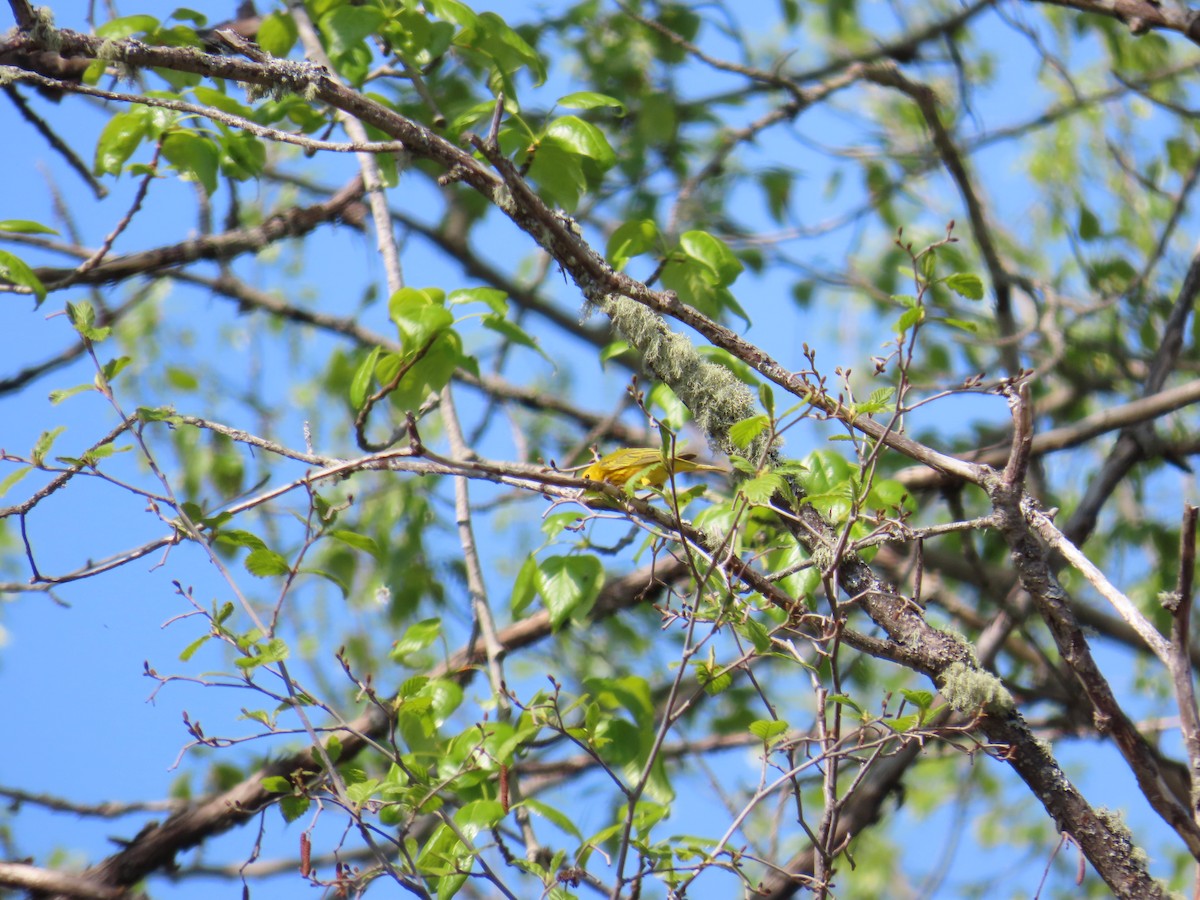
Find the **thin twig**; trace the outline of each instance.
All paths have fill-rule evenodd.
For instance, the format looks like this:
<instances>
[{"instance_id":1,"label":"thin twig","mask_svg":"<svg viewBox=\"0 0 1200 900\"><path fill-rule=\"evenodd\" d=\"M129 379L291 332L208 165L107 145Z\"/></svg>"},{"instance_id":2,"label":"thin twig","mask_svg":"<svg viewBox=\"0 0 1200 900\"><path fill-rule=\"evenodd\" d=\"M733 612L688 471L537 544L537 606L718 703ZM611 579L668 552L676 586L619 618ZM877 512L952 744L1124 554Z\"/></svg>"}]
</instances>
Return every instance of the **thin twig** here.
<instances>
[{"instance_id":1,"label":"thin twig","mask_svg":"<svg viewBox=\"0 0 1200 900\"><path fill-rule=\"evenodd\" d=\"M61 139L48 124L30 108L24 97L11 85L4 85L4 91L24 118L43 136L50 145L87 184L97 198L101 199L107 196L108 188L95 179L88 167L68 144Z\"/></svg>"}]
</instances>

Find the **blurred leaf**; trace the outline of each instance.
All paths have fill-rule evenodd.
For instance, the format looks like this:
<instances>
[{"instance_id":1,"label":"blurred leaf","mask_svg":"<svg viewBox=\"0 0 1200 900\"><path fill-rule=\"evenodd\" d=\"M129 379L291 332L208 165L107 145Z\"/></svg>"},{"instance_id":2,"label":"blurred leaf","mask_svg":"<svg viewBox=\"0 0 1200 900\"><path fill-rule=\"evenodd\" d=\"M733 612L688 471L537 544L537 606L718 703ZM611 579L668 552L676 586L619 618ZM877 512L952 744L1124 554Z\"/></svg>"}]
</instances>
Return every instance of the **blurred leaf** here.
<instances>
[{"instance_id":1,"label":"blurred leaf","mask_svg":"<svg viewBox=\"0 0 1200 900\"><path fill-rule=\"evenodd\" d=\"M566 151L592 160L601 171L609 169L615 162L615 153L603 133L595 126L575 116L566 116L554 120L547 129L542 141L556 144Z\"/></svg>"},{"instance_id":2,"label":"blurred leaf","mask_svg":"<svg viewBox=\"0 0 1200 900\"><path fill-rule=\"evenodd\" d=\"M484 327L501 335L505 340L534 350L553 366L555 361L544 352L536 339L518 325L501 316L493 315L486 315L482 320Z\"/></svg>"},{"instance_id":3,"label":"blurred leaf","mask_svg":"<svg viewBox=\"0 0 1200 900\"><path fill-rule=\"evenodd\" d=\"M384 20L384 13L376 7L367 5L358 6L348 5L341 5L321 17L319 22L321 33L327 38L329 55L335 58L346 53L362 42L379 28Z\"/></svg>"},{"instance_id":4,"label":"blurred leaf","mask_svg":"<svg viewBox=\"0 0 1200 900\"><path fill-rule=\"evenodd\" d=\"M162 154L180 173L200 183L210 196L216 189L219 156L216 146L208 139L190 131L175 131L165 137L162 144Z\"/></svg>"},{"instance_id":5,"label":"blurred leaf","mask_svg":"<svg viewBox=\"0 0 1200 900\"><path fill-rule=\"evenodd\" d=\"M279 554L266 548L260 548L252 551L246 558L244 565L248 573L257 577L282 576L290 573L290 566L286 559Z\"/></svg>"},{"instance_id":6,"label":"blurred leaf","mask_svg":"<svg viewBox=\"0 0 1200 900\"><path fill-rule=\"evenodd\" d=\"M744 450L760 435L770 426L770 420L768 416L759 414L735 423L729 428L729 438L736 446Z\"/></svg>"},{"instance_id":7,"label":"blurred leaf","mask_svg":"<svg viewBox=\"0 0 1200 900\"><path fill-rule=\"evenodd\" d=\"M8 251L0 250L0 280L30 289L36 298L36 302L39 307L45 299L47 291L45 286L31 268L22 260Z\"/></svg>"},{"instance_id":8,"label":"blurred leaf","mask_svg":"<svg viewBox=\"0 0 1200 900\"><path fill-rule=\"evenodd\" d=\"M744 268L742 264L723 241L703 231L690 231L684 233L679 240L681 248L687 256L701 263L710 276L711 283L722 287L733 283Z\"/></svg>"},{"instance_id":9,"label":"blurred leaf","mask_svg":"<svg viewBox=\"0 0 1200 900\"><path fill-rule=\"evenodd\" d=\"M606 258L615 269L622 270L630 259L652 251L660 240L656 223L649 219L638 219L624 223L614 230L607 243Z\"/></svg>"},{"instance_id":10,"label":"blurred leaf","mask_svg":"<svg viewBox=\"0 0 1200 900\"><path fill-rule=\"evenodd\" d=\"M330 531L329 536L342 543L368 553L376 560L380 562L384 561L384 555L382 550L374 539L366 535L342 529Z\"/></svg>"},{"instance_id":11,"label":"blurred leaf","mask_svg":"<svg viewBox=\"0 0 1200 900\"><path fill-rule=\"evenodd\" d=\"M398 662L404 662L406 657L412 654L417 653L429 647L442 635L442 623L440 618L431 618L409 625L402 637L394 644L391 653L391 658Z\"/></svg>"},{"instance_id":12,"label":"blurred leaf","mask_svg":"<svg viewBox=\"0 0 1200 900\"><path fill-rule=\"evenodd\" d=\"M109 174L118 175L139 145L150 134L150 123L144 107L135 107L127 111L118 113L111 118L102 131L98 140L95 154L94 171L97 175Z\"/></svg>"},{"instance_id":13,"label":"blurred leaf","mask_svg":"<svg viewBox=\"0 0 1200 900\"><path fill-rule=\"evenodd\" d=\"M590 91L581 91L571 93L562 97L557 101L557 105L567 108L580 109L613 108L619 109L623 114L626 110L626 105L621 101L608 95Z\"/></svg>"},{"instance_id":14,"label":"blurred leaf","mask_svg":"<svg viewBox=\"0 0 1200 900\"><path fill-rule=\"evenodd\" d=\"M376 366L383 352L382 347L376 346L367 355L356 370L350 384L349 398L352 409L359 410L363 407L373 382Z\"/></svg>"},{"instance_id":15,"label":"blurred leaf","mask_svg":"<svg viewBox=\"0 0 1200 900\"><path fill-rule=\"evenodd\" d=\"M28 220L23 220L11 219L9 220L0 220L0 232L34 234L45 234L56 235L60 232L34 221Z\"/></svg>"},{"instance_id":16,"label":"blurred leaf","mask_svg":"<svg viewBox=\"0 0 1200 900\"><path fill-rule=\"evenodd\" d=\"M259 26L255 40L263 50L275 57L286 57L298 39L298 30L291 16L282 11L277 11L264 16Z\"/></svg>"},{"instance_id":17,"label":"blurred leaf","mask_svg":"<svg viewBox=\"0 0 1200 900\"><path fill-rule=\"evenodd\" d=\"M956 273L946 277L944 283L957 294L971 300L981 300L984 295L984 289L982 281L977 275L965 273Z\"/></svg>"},{"instance_id":18,"label":"blurred leaf","mask_svg":"<svg viewBox=\"0 0 1200 900\"><path fill-rule=\"evenodd\" d=\"M552 629L557 631L569 618L585 616L597 598L605 578L604 567L597 557L589 555L553 556L541 562L536 569L533 582L546 605Z\"/></svg>"}]
</instances>

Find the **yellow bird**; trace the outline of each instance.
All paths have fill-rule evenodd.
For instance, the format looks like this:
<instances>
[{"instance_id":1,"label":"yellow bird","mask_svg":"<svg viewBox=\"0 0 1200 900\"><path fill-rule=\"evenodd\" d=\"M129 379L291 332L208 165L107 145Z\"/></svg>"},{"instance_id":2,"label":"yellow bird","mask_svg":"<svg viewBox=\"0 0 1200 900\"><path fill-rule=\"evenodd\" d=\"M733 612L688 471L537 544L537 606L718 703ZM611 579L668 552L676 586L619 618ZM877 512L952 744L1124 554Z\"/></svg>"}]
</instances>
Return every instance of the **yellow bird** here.
<instances>
[{"instance_id":1,"label":"yellow bird","mask_svg":"<svg viewBox=\"0 0 1200 900\"><path fill-rule=\"evenodd\" d=\"M623 487L632 479L637 478L636 487L663 487L669 476L668 466L664 464L663 454L659 448L625 448L610 453L589 465L581 474L583 478L605 482ZM674 455L670 461L671 468L675 473L704 471L725 472L724 468L693 462L697 454L691 452Z\"/></svg>"}]
</instances>

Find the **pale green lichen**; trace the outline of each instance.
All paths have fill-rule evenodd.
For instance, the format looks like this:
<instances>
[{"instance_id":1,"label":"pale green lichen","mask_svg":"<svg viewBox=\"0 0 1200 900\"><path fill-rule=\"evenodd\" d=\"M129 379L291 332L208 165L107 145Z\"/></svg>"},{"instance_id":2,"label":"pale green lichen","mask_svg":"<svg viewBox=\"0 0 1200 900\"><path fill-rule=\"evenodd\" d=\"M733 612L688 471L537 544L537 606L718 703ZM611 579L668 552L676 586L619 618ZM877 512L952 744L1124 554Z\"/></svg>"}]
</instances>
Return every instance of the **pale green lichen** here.
<instances>
[{"instance_id":1,"label":"pale green lichen","mask_svg":"<svg viewBox=\"0 0 1200 900\"><path fill-rule=\"evenodd\" d=\"M1119 810L1113 810L1102 806L1096 808L1096 816L1114 836L1127 843L1134 852L1139 852L1134 848L1132 833L1125 822L1123 813ZM1143 850L1141 860L1143 865L1147 860Z\"/></svg>"},{"instance_id":2,"label":"pale green lichen","mask_svg":"<svg viewBox=\"0 0 1200 900\"><path fill-rule=\"evenodd\" d=\"M941 633L947 637L957 645L967 663L972 667L977 669L979 666L978 658L974 647L968 638L960 633L951 629L943 629Z\"/></svg>"},{"instance_id":3,"label":"pale green lichen","mask_svg":"<svg viewBox=\"0 0 1200 900\"><path fill-rule=\"evenodd\" d=\"M687 338L671 330L661 316L634 300L618 295L607 295L594 301L594 305L608 315L619 332L641 355L647 366L658 378L670 387L691 412L696 424L709 438L712 443L728 454L736 452L757 460L766 450L764 437L745 449L735 447L727 434L731 426L755 414L757 401L750 389L727 368L703 358Z\"/></svg>"},{"instance_id":4,"label":"pale green lichen","mask_svg":"<svg viewBox=\"0 0 1200 900\"><path fill-rule=\"evenodd\" d=\"M517 209L510 190L506 184L500 183L492 190L492 201L501 211L510 216L516 215Z\"/></svg>"},{"instance_id":5,"label":"pale green lichen","mask_svg":"<svg viewBox=\"0 0 1200 900\"><path fill-rule=\"evenodd\" d=\"M96 51L97 58L102 60L115 62L123 59L125 54L123 49L119 43L112 39L105 39Z\"/></svg>"},{"instance_id":6,"label":"pale green lichen","mask_svg":"<svg viewBox=\"0 0 1200 900\"><path fill-rule=\"evenodd\" d=\"M834 563L834 558L833 549L819 542L814 542L809 549L810 557L813 566L823 573L829 571L832 567Z\"/></svg>"},{"instance_id":7,"label":"pale green lichen","mask_svg":"<svg viewBox=\"0 0 1200 900\"><path fill-rule=\"evenodd\" d=\"M61 37L54 24L53 12L48 7L34 7L33 12L34 20L29 29L30 38L36 44L49 51L57 51L61 46Z\"/></svg>"},{"instance_id":8,"label":"pale green lichen","mask_svg":"<svg viewBox=\"0 0 1200 900\"><path fill-rule=\"evenodd\" d=\"M1014 709L1014 699L995 675L960 662L954 662L943 673L941 691L952 708L965 714L973 714L980 709L994 714Z\"/></svg>"}]
</instances>

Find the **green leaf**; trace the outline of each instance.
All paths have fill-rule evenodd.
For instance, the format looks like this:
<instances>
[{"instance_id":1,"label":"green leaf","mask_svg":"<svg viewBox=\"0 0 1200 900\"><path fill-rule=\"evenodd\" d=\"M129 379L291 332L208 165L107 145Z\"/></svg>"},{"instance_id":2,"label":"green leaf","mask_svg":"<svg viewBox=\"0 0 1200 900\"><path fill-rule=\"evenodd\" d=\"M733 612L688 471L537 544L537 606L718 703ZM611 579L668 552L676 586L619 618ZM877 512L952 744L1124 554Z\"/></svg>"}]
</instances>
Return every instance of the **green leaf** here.
<instances>
[{"instance_id":1,"label":"green leaf","mask_svg":"<svg viewBox=\"0 0 1200 900\"><path fill-rule=\"evenodd\" d=\"M98 175L108 174L119 175L126 162L144 139L149 135L150 123L144 107L135 107L127 111L116 114L103 129L97 143L94 165L94 172Z\"/></svg>"},{"instance_id":2,"label":"green leaf","mask_svg":"<svg viewBox=\"0 0 1200 900\"><path fill-rule=\"evenodd\" d=\"M472 840L482 832L488 831L504 818L505 814L502 804L495 800L474 800L466 804L454 814L454 819L467 839Z\"/></svg>"},{"instance_id":3,"label":"green leaf","mask_svg":"<svg viewBox=\"0 0 1200 900\"><path fill-rule=\"evenodd\" d=\"M723 241L703 231L688 231L680 237L680 247L688 257L702 264L712 284L723 287L732 284L745 267Z\"/></svg>"},{"instance_id":4,"label":"green leaf","mask_svg":"<svg viewBox=\"0 0 1200 900\"><path fill-rule=\"evenodd\" d=\"M782 224L785 220L795 173L789 170L777 169L769 169L759 174L758 179L766 197L769 213L776 224Z\"/></svg>"},{"instance_id":5,"label":"green leaf","mask_svg":"<svg viewBox=\"0 0 1200 900\"><path fill-rule=\"evenodd\" d=\"M744 481L739 487L739 491L749 503L756 505L767 505L775 494L786 491L784 478L779 474L772 472Z\"/></svg>"},{"instance_id":6,"label":"green leaf","mask_svg":"<svg viewBox=\"0 0 1200 900\"><path fill-rule=\"evenodd\" d=\"M189 130L171 132L162 141L162 154L182 175L201 184L208 195L212 195L217 187L219 152L211 140Z\"/></svg>"},{"instance_id":7,"label":"green leaf","mask_svg":"<svg viewBox=\"0 0 1200 900\"><path fill-rule=\"evenodd\" d=\"M68 302L66 308L68 319L82 337L94 342L101 342L107 338L111 332L111 327L96 327L96 311L89 301L79 301L78 303Z\"/></svg>"},{"instance_id":8,"label":"green leaf","mask_svg":"<svg viewBox=\"0 0 1200 900\"><path fill-rule=\"evenodd\" d=\"M187 370L177 366L168 366L165 371L166 380L171 387L183 391L195 391L199 386L199 380L193 372Z\"/></svg>"},{"instance_id":9,"label":"green leaf","mask_svg":"<svg viewBox=\"0 0 1200 900\"><path fill-rule=\"evenodd\" d=\"M286 795L278 801L280 812L285 822L290 823L296 821L308 811L311 803L310 799L305 796Z\"/></svg>"},{"instance_id":10,"label":"green leaf","mask_svg":"<svg viewBox=\"0 0 1200 900\"><path fill-rule=\"evenodd\" d=\"M290 654L288 646L282 639L274 638L264 642L246 642L250 638L259 633L255 631L239 639L239 643L248 646L250 650L250 655L241 657L235 660L235 665L244 670L248 674L254 669L262 665L287 659Z\"/></svg>"},{"instance_id":11,"label":"green leaf","mask_svg":"<svg viewBox=\"0 0 1200 900\"><path fill-rule=\"evenodd\" d=\"M66 426L59 426L54 429L42 432L31 451L31 461L33 465L39 467L44 465L44 458L47 455L56 439L66 430Z\"/></svg>"},{"instance_id":12,"label":"green leaf","mask_svg":"<svg viewBox=\"0 0 1200 900\"><path fill-rule=\"evenodd\" d=\"M336 734L330 734L326 740L326 751L332 762L336 765L341 759L343 748L343 744Z\"/></svg>"},{"instance_id":13,"label":"green leaf","mask_svg":"<svg viewBox=\"0 0 1200 900\"><path fill-rule=\"evenodd\" d=\"M769 416L774 416L775 412L775 400L772 388L769 384L764 382L758 386L758 393L760 401Z\"/></svg>"},{"instance_id":14,"label":"green leaf","mask_svg":"<svg viewBox=\"0 0 1200 900\"><path fill-rule=\"evenodd\" d=\"M292 794L294 789L292 784L287 778L280 776L267 776L262 779L261 784L263 789L271 793L284 794Z\"/></svg>"},{"instance_id":15,"label":"green leaf","mask_svg":"<svg viewBox=\"0 0 1200 900\"><path fill-rule=\"evenodd\" d=\"M266 150L262 140L247 132L240 131L224 134L219 143L219 159L221 171L230 177L240 180L246 180L262 174L266 164Z\"/></svg>"},{"instance_id":16,"label":"green leaf","mask_svg":"<svg viewBox=\"0 0 1200 900\"><path fill-rule=\"evenodd\" d=\"M570 617L585 616L595 601L604 582L604 569L600 560L593 555L550 556L537 567L534 579L537 590L542 597L549 613L552 630L558 630Z\"/></svg>"},{"instance_id":17,"label":"green leaf","mask_svg":"<svg viewBox=\"0 0 1200 900\"><path fill-rule=\"evenodd\" d=\"M912 512L916 512L916 504L909 491L901 482L890 479L877 479L872 485L866 503L871 509L904 509Z\"/></svg>"},{"instance_id":18,"label":"green leaf","mask_svg":"<svg viewBox=\"0 0 1200 900\"><path fill-rule=\"evenodd\" d=\"M616 160L615 153L604 134L595 126L575 116L566 116L552 121L546 131L543 142L552 142L567 151L594 161L601 171L609 170Z\"/></svg>"},{"instance_id":19,"label":"green leaf","mask_svg":"<svg viewBox=\"0 0 1200 900\"><path fill-rule=\"evenodd\" d=\"M617 270L622 270L631 258L650 252L659 241L659 233L656 223L650 219L640 219L625 222L614 231L607 242L606 256L610 264Z\"/></svg>"},{"instance_id":20,"label":"green leaf","mask_svg":"<svg viewBox=\"0 0 1200 900\"><path fill-rule=\"evenodd\" d=\"M877 389L871 393L867 400L854 406L855 412L861 414L872 414L882 411L891 409L891 402L895 392L894 388L887 387Z\"/></svg>"},{"instance_id":21,"label":"green leaf","mask_svg":"<svg viewBox=\"0 0 1200 900\"><path fill-rule=\"evenodd\" d=\"M159 28L159 20L150 15L133 15L114 19L100 26L96 30L97 36L108 39L122 39L137 34L143 34L155 31Z\"/></svg>"},{"instance_id":22,"label":"green leaf","mask_svg":"<svg viewBox=\"0 0 1200 900\"><path fill-rule=\"evenodd\" d=\"M977 322L952 318L939 318L937 321L948 326L962 330L972 334L978 334L980 327Z\"/></svg>"},{"instance_id":23,"label":"green leaf","mask_svg":"<svg viewBox=\"0 0 1200 900\"><path fill-rule=\"evenodd\" d=\"M58 231L34 221L28 220L0 220L0 232L35 234L44 234L59 235Z\"/></svg>"},{"instance_id":24,"label":"green leaf","mask_svg":"<svg viewBox=\"0 0 1200 900\"><path fill-rule=\"evenodd\" d=\"M1084 206L1079 209L1079 216L1077 229L1080 239L1086 242L1092 241L1101 236L1102 232L1098 217L1088 207Z\"/></svg>"},{"instance_id":25,"label":"green leaf","mask_svg":"<svg viewBox=\"0 0 1200 900\"><path fill-rule=\"evenodd\" d=\"M616 340L606 345L601 351L599 355L600 362L602 366L607 362L622 355L632 349L630 344L623 340Z\"/></svg>"},{"instance_id":26,"label":"green leaf","mask_svg":"<svg viewBox=\"0 0 1200 900\"><path fill-rule=\"evenodd\" d=\"M298 30L291 16L281 11L276 11L264 17L259 27L255 40L263 50L275 57L286 57L298 39Z\"/></svg>"},{"instance_id":27,"label":"green leaf","mask_svg":"<svg viewBox=\"0 0 1200 900\"><path fill-rule=\"evenodd\" d=\"M979 300L983 298L984 294L983 282L979 276L967 273L956 273L946 277L943 283L957 294L971 300Z\"/></svg>"},{"instance_id":28,"label":"green leaf","mask_svg":"<svg viewBox=\"0 0 1200 900\"><path fill-rule=\"evenodd\" d=\"M538 566L537 561L533 556L529 556L523 564L514 582L512 594L510 600L510 607L512 615L516 617L525 611L537 594L537 582Z\"/></svg>"},{"instance_id":29,"label":"green leaf","mask_svg":"<svg viewBox=\"0 0 1200 900\"><path fill-rule=\"evenodd\" d=\"M771 635L763 624L752 618L747 618L737 626L739 632L750 639L757 653L764 654L770 650L772 645Z\"/></svg>"},{"instance_id":30,"label":"green leaf","mask_svg":"<svg viewBox=\"0 0 1200 900\"><path fill-rule=\"evenodd\" d=\"M189 22L195 27L200 28L206 26L208 19L204 14L187 7L178 7L167 17L167 21L173 20L183 22Z\"/></svg>"},{"instance_id":31,"label":"green leaf","mask_svg":"<svg viewBox=\"0 0 1200 900\"><path fill-rule=\"evenodd\" d=\"M669 386L662 382L657 382L651 390L648 399L650 406L659 410L659 420L670 432L679 432L691 418L691 413L687 406ZM656 466L659 464L657 460L650 465Z\"/></svg>"},{"instance_id":32,"label":"green leaf","mask_svg":"<svg viewBox=\"0 0 1200 900\"><path fill-rule=\"evenodd\" d=\"M932 706L934 699L932 692L925 690L921 690L901 689L900 692L909 702L915 705L924 712Z\"/></svg>"},{"instance_id":33,"label":"green leaf","mask_svg":"<svg viewBox=\"0 0 1200 900\"><path fill-rule=\"evenodd\" d=\"M381 347L375 346L357 368L351 380L349 391L350 404L352 409L359 410L364 406L368 392L371 387L377 363L384 350Z\"/></svg>"},{"instance_id":34,"label":"green leaf","mask_svg":"<svg viewBox=\"0 0 1200 900\"><path fill-rule=\"evenodd\" d=\"M476 302L483 303L496 315L503 316L507 314L508 309L507 292L495 288L480 287L476 288L461 289L451 292L447 300L449 305L458 305Z\"/></svg>"},{"instance_id":35,"label":"green leaf","mask_svg":"<svg viewBox=\"0 0 1200 900\"><path fill-rule=\"evenodd\" d=\"M172 406L163 406L161 407L140 407L136 408L136 414L140 422L144 423L155 422L166 422L178 426L184 424Z\"/></svg>"},{"instance_id":36,"label":"green leaf","mask_svg":"<svg viewBox=\"0 0 1200 900\"><path fill-rule=\"evenodd\" d=\"M529 169L529 176L539 187L540 192L548 204L556 205L572 213L577 207L580 199L587 190L588 183L583 164L584 158L553 143L541 144Z\"/></svg>"},{"instance_id":37,"label":"green leaf","mask_svg":"<svg viewBox=\"0 0 1200 900\"><path fill-rule=\"evenodd\" d=\"M420 349L432 338L454 324L453 314L443 306L444 294L438 289L401 288L389 299L389 317L396 324L407 351L412 352Z\"/></svg>"},{"instance_id":38,"label":"green leaf","mask_svg":"<svg viewBox=\"0 0 1200 900\"><path fill-rule=\"evenodd\" d=\"M322 34L327 37L329 54L335 57L340 56L355 48L378 29L384 20L384 14L378 7L342 5L323 16L319 20Z\"/></svg>"},{"instance_id":39,"label":"green leaf","mask_svg":"<svg viewBox=\"0 0 1200 900\"><path fill-rule=\"evenodd\" d=\"M0 250L0 280L27 288L36 296L36 302L39 307L45 299L47 291L44 285L31 268L21 259L8 251Z\"/></svg>"},{"instance_id":40,"label":"green leaf","mask_svg":"<svg viewBox=\"0 0 1200 900\"><path fill-rule=\"evenodd\" d=\"M104 379L109 382L116 378L119 373L130 364L131 358L127 356L122 356L109 361L102 366L101 373Z\"/></svg>"},{"instance_id":41,"label":"green leaf","mask_svg":"<svg viewBox=\"0 0 1200 900\"><path fill-rule=\"evenodd\" d=\"M470 360L464 360L461 351L461 341L455 332L447 331L436 337L425 355L409 368L397 389L390 396L391 403L400 410L412 410L417 408L433 393L437 393L447 384L459 366ZM381 359L379 370L380 380L388 383L398 370L400 359L390 354Z\"/></svg>"},{"instance_id":42,"label":"green leaf","mask_svg":"<svg viewBox=\"0 0 1200 900\"><path fill-rule=\"evenodd\" d=\"M189 644L184 649L179 656L180 661L185 662L189 661L192 657L212 636L211 634L205 634L195 640Z\"/></svg>"},{"instance_id":43,"label":"green leaf","mask_svg":"<svg viewBox=\"0 0 1200 900\"><path fill-rule=\"evenodd\" d=\"M545 516L542 522L541 529L547 541L552 541L556 538L568 527L580 521L581 515L576 512L564 512Z\"/></svg>"},{"instance_id":44,"label":"green leaf","mask_svg":"<svg viewBox=\"0 0 1200 900\"><path fill-rule=\"evenodd\" d=\"M84 463L90 466L95 466L98 461L108 458L117 453L131 452L133 448L128 446L118 447L111 443L106 443L100 445L85 452L83 459Z\"/></svg>"},{"instance_id":45,"label":"green leaf","mask_svg":"<svg viewBox=\"0 0 1200 900\"><path fill-rule=\"evenodd\" d=\"M578 109L613 108L619 109L622 113L626 113L626 107L623 102L612 96L592 91L581 91L571 93L558 99L557 105L567 108Z\"/></svg>"},{"instance_id":46,"label":"green leaf","mask_svg":"<svg viewBox=\"0 0 1200 900\"><path fill-rule=\"evenodd\" d=\"M408 626L404 634L393 646L390 656L394 661L403 663L406 657L425 649L430 646L440 637L442 629L441 618L429 618Z\"/></svg>"},{"instance_id":47,"label":"green leaf","mask_svg":"<svg viewBox=\"0 0 1200 900\"><path fill-rule=\"evenodd\" d=\"M8 474L0 483L0 497L2 497L13 487L18 483L33 470L33 466L23 466Z\"/></svg>"},{"instance_id":48,"label":"green leaf","mask_svg":"<svg viewBox=\"0 0 1200 900\"><path fill-rule=\"evenodd\" d=\"M501 316L493 315L483 316L482 322L483 326L501 335L508 341L534 350L553 366L555 361L543 351L537 340L516 324Z\"/></svg>"},{"instance_id":49,"label":"green leaf","mask_svg":"<svg viewBox=\"0 0 1200 900\"><path fill-rule=\"evenodd\" d=\"M343 529L330 531L329 536L347 545L368 553L377 561L384 562L384 555L382 550L374 539L366 535Z\"/></svg>"},{"instance_id":50,"label":"green leaf","mask_svg":"<svg viewBox=\"0 0 1200 900\"><path fill-rule=\"evenodd\" d=\"M428 0L425 4L437 17L465 28L473 27L477 24L478 16L465 4L457 0Z\"/></svg>"},{"instance_id":51,"label":"green leaf","mask_svg":"<svg viewBox=\"0 0 1200 900\"><path fill-rule=\"evenodd\" d=\"M865 716L865 711L861 705L852 698L846 695L829 695L826 701L847 706L854 710L860 714Z\"/></svg>"},{"instance_id":52,"label":"green leaf","mask_svg":"<svg viewBox=\"0 0 1200 900\"><path fill-rule=\"evenodd\" d=\"M508 82L511 75L524 68L529 71L535 86L541 85L546 79L546 66L544 60L519 34L506 24L502 18L493 12L484 12L477 15L470 29L465 28L455 39L456 44L468 43L492 58L500 75Z\"/></svg>"},{"instance_id":53,"label":"green leaf","mask_svg":"<svg viewBox=\"0 0 1200 900\"><path fill-rule=\"evenodd\" d=\"M524 807L548 820L558 828L578 840L582 842L583 838L574 821L569 815L565 814L543 802L532 798L524 798L518 805Z\"/></svg>"},{"instance_id":54,"label":"green leaf","mask_svg":"<svg viewBox=\"0 0 1200 900\"><path fill-rule=\"evenodd\" d=\"M904 334L916 324L924 320L925 316L925 308L922 306L916 306L905 311L896 322L894 329L897 334Z\"/></svg>"},{"instance_id":55,"label":"green leaf","mask_svg":"<svg viewBox=\"0 0 1200 900\"><path fill-rule=\"evenodd\" d=\"M94 383L81 384L67 389L58 389L52 390L49 394L49 399L52 405L56 405L72 397L84 392L93 391L97 388Z\"/></svg>"},{"instance_id":56,"label":"green leaf","mask_svg":"<svg viewBox=\"0 0 1200 900\"><path fill-rule=\"evenodd\" d=\"M738 448L745 449L771 424L768 416L759 414L742 420L729 427L729 438Z\"/></svg>"},{"instance_id":57,"label":"green leaf","mask_svg":"<svg viewBox=\"0 0 1200 900\"><path fill-rule=\"evenodd\" d=\"M254 550L267 549L265 542L259 537L250 532L237 529L219 531L213 538L214 542L239 547L246 547Z\"/></svg>"},{"instance_id":58,"label":"green leaf","mask_svg":"<svg viewBox=\"0 0 1200 900\"><path fill-rule=\"evenodd\" d=\"M219 90L208 86L198 85L192 89L192 93L200 103L227 113L252 119L253 113L251 109Z\"/></svg>"},{"instance_id":59,"label":"green leaf","mask_svg":"<svg viewBox=\"0 0 1200 900\"><path fill-rule=\"evenodd\" d=\"M728 671L721 671L725 668L711 661L694 660L693 664L698 682L704 691L710 696L716 696L728 689L732 684L732 673Z\"/></svg>"},{"instance_id":60,"label":"green leaf","mask_svg":"<svg viewBox=\"0 0 1200 900\"><path fill-rule=\"evenodd\" d=\"M247 557L244 564L247 571L252 575L258 577L280 576L286 574L290 571L290 567L286 559L274 551L264 548L253 550Z\"/></svg>"},{"instance_id":61,"label":"green leaf","mask_svg":"<svg viewBox=\"0 0 1200 900\"><path fill-rule=\"evenodd\" d=\"M749 725L749 731L754 735L769 744L783 735L789 730L788 722L781 720L756 720Z\"/></svg>"}]
</instances>

